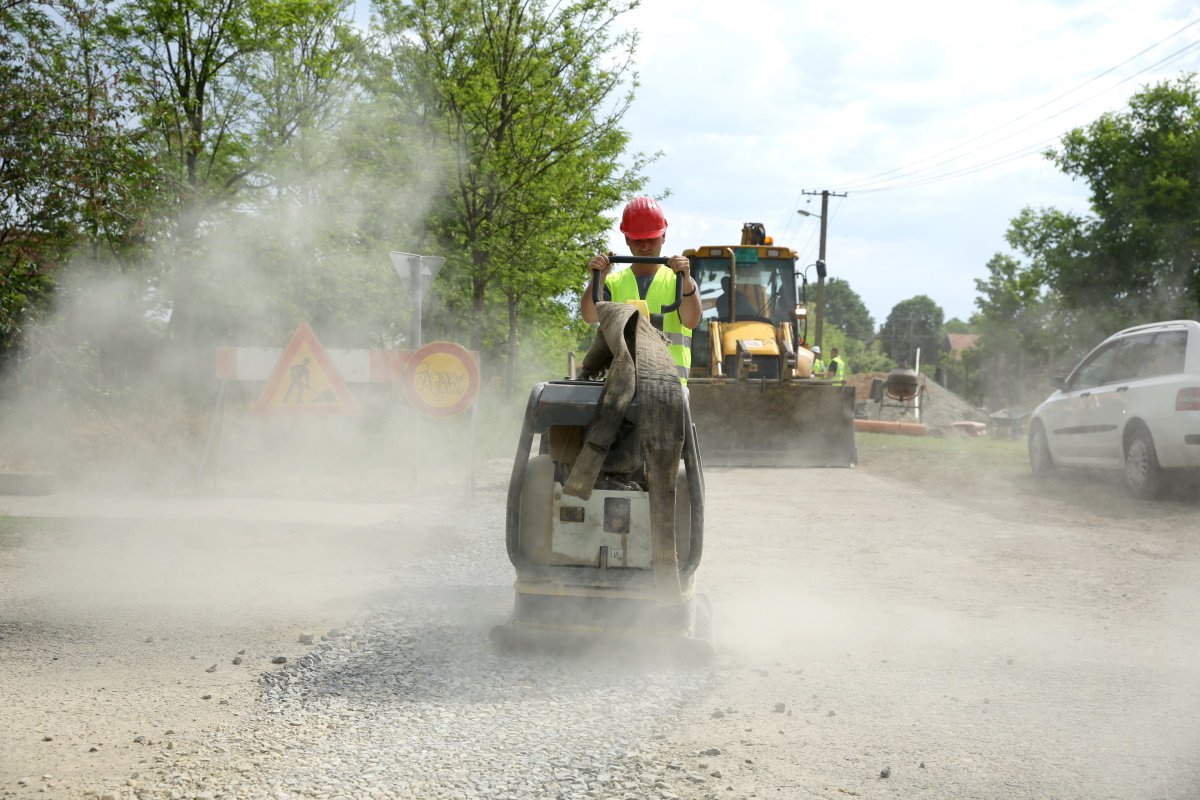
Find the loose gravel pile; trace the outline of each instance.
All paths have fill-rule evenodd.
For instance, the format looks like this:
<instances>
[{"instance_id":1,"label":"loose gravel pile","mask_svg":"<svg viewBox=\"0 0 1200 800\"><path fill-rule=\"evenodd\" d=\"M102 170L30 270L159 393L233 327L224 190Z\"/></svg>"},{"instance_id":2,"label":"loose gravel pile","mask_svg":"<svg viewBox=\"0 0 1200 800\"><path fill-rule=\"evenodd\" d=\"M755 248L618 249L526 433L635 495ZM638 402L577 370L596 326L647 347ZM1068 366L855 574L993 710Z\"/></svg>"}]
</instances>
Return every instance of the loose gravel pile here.
<instances>
[{"instance_id":1,"label":"loose gravel pile","mask_svg":"<svg viewBox=\"0 0 1200 800\"><path fill-rule=\"evenodd\" d=\"M968 421L988 422L987 414L964 399L923 374L919 380L922 388L920 421L931 429L943 429L957 422ZM857 399L865 402L863 410L869 420L877 420L909 422L916 421L916 415L910 404L906 407L901 402L888 398L882 410L879 403L869 399L870 384L874 378L887 379L887 373L864 373L851 376L847 383L855 386Z\"/></svg>"},{"instance_id":2,"label":"loose gravel pile","mask_svg":"<svg viewBox=\"0 0 1200 800\"><path fill-rule=\"evenodd\" d=\"M709 780L677 764L663 763L655 751L678 710L717 679L715 673L557 657L500 654L491 647L486 634L511 609L513 573L503 552L503 533L495 507L492 512L453 522L448 511L443 519L407 520L405 525L432 525L464 539L460 548L397 567L397 586L361 619L316 639L309 654L262 676L261 710L238 724L221 728L196 753L163 752L151 769L122 787L142 800L293 797L336 798L672 798Z\"/></svg>"}]
</instances>

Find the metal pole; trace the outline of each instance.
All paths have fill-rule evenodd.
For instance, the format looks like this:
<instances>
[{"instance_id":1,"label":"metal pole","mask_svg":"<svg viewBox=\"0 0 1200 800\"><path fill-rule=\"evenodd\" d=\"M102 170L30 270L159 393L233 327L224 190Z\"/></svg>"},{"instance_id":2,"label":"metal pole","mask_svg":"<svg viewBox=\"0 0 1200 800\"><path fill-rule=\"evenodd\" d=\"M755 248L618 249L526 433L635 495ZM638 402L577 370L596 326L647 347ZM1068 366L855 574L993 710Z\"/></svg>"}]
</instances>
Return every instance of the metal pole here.
<instances>
[{"instance_id":1,"label":"metal pole","mask_svg":"<svg viewBox=\"0 0 1200 800\"><path fill-rule=\"evenodd\" d=\"M816 306L815 343L823 348L824 289L826 273L826 251L828 211L828 200L831 195L841 197L848 196L844 193L840 194L823 189L820 193L822 199L820 219L821 220L818 264L818 276ZM816 191L805 190L801 194L810 195L817 195ZM800 211L805 215L812 216L810 212Z\"/></svg>"},{"instance_id":2,"label":"metal pole","mask_svg":"<svg viewBox=\"0 0 1200 800\"><path fill-rule=\"evenodd\" d=\"M226 402L228 379L223 379L220 383L218 394L211 421L206 443L197 472L195 487L198 491L203 484L205 471L208 465L210 453L214 453L212 472L213 476L212 493L216 493L217 482L219 474L221 445L221 441L223 437L223 419Z\"/></svg>"},{"instance_id":3,"label":"metal pole","mask_svg":"<svg viewBox=\"0 0 1200 800\"><path fill-rule=\"evenodd\" d=\"M414 317L412 327L412 333L413 351L419 350L422 345L422 298L420 269L421 265L421 259L418 255L409 258L412 293L414 301ZM422 414L414 408L414 444L413 448L414 478L414 486L420 487L421 469L421 420Z\"/></svg>"},{"instance_id":4,"label":"metal pole","mask_svg":"<svg viewBox=\"0 0 1200 800\"><path fill-rule=\"evenodd\" d=\"M414 351L422 347L422 305L421 276L420 271L422 259L418 256L410 257L411 284L413 288L415 313L414 313L412 337Z\"/></svg>"},{"instance_id":5,"label":"metal pole","mask_svg":"<svg viewBox=\"0 0 1200 800\"><path fill-rule=\"evenodd\" d=\"M470 433L468 471L466 486L466 498L469 502L473 496L473 487L475 476L476 452L476 445L479 409L481 402L481 398L477 395L472 406L472 411L470 425Z\"/></svg>"},{"instance_id":6,"label":"metal pole","mask_svg":"<svg viewBox=\"0 0 1200 800\"><path fill-rule=\"evenodd\" d=\"M816 344L822 349L824 355L823 338L824 298L825 278L826 248L829 190L823 190L821 194L822 200L820 222L819 259L822 264L822 268L818 270L816 310L815 337Z\"/></svg>"},{"instance_id":7,"label":"metal pole","mask_svg":"<svg viewBox=\"0 0 1200 800\"><path fill-rule=\"evenodd\" d=\"M916 351L916 363L917 383L917 390L914 396L914 409L917 422L921 422L921 406L920 402L921 386L921 368L920 364L921 354L921 350L919 346Z\"/></svg>"}]
</instances>

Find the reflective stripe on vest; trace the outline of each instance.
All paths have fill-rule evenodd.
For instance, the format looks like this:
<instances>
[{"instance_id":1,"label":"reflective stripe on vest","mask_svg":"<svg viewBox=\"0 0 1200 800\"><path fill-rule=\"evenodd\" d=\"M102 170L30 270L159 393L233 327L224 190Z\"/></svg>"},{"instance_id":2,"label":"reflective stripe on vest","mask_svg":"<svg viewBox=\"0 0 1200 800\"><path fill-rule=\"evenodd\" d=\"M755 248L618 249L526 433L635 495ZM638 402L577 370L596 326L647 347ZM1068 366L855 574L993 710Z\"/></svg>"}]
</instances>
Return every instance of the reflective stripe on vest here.
<instances>
[{"instance_id":1,"label":"reflective stripe on vest","mask_svg":"<svg viewBox=\"0 0 1200 800\"><path fill-rule=\"evenodd\" d=\"M683 326L677 311L663 315L663 331L668 337L668 349L676 365L681 381L685 385L690 374L692 330ZM661 265L650 283L645 299L650 313L661 314L662 307L675 301L675 274L665 265ZM639 298L638 283L632 269L626 269L619 273L609 275L605 282L615 303Z\"/></svg>"},{"instance_id":2,"label":"reflective stripe on vest","mask_svg":"<svg viewBox=\"0 0 1200 800\"><path fill-rule=\"evenodd\" d=\"M667 333L666 335L670 344L679 345L690 348L692 342L692 338L690 335L679 333Z\"/></svg>"}]
</instances>

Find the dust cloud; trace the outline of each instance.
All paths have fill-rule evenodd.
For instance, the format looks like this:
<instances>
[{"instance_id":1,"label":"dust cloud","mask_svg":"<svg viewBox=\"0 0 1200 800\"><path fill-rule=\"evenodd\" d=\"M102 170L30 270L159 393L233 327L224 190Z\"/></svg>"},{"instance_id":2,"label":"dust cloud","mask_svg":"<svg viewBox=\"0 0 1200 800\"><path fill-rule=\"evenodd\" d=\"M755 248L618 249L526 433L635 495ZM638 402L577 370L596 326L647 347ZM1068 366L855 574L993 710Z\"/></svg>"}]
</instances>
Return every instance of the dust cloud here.
<instances>
[{"instance_id":1,"label":"dust cloud","mask_svg":"<svg viewBox=\"0 0 1200 800\"><path fill-rule=\"evenodd\" d=\"M404 157L419 165L408 184L352 185L334 168L284 176L277 187L200 223L196 239L185 244L167 231L157 246L136 261L106 261L80 253L58 270L53 312L27 333L27 347L8 363L0 390L0 471L53 475L55 493L15 503L9 523L0 518L0 566L15 570L1 595L4 625L22 620L50 636L67 629L84 638L131 643L172 635L198 644L206 632L341 625L393 579L388 570L445 537L408 512L431 494L462 502L470 469L472 413L447 420L421 419L397 383L350 383L362 413L355 417L263 418L252 413L266 380L230 381L224 393L214 370L217 347L284 348L301 322L309 323L324 349L407 349L413 305L388 257L388 249L418 249L422 220L443 179L428 148L417 144ZM510 416L506 397L486 389L480 401L478 461L512 449L498 421ZM425 304L437 312L446 337L466 342L471 320L447 318L434 293ZM384 193L388 199L384 215L361 199ZM408 514L410 523L398 532L381 524Z\"/></svg>"}]
</instances>

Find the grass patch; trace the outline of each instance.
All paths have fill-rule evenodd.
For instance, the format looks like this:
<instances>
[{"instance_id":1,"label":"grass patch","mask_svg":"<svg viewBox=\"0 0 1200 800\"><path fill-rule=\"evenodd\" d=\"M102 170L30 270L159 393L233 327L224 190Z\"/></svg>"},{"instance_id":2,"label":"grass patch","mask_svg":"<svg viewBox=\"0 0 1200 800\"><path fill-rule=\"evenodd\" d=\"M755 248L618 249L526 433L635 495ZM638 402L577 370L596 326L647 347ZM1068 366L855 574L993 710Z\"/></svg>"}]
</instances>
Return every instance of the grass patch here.
<instances>
[{"instance_id":1,"label":"grass patch","mask_svg":"<svg viewBox=\"0 0 1200 800\"><path fill-rule=\"evenodd\" d=\"M904 436L875 433L857 433L856 439L861 467L888 472L935 472L949 475L959 473L965 468L971 474L1014 475L1028 472L1028 460L1025 442L984 437L957 438Z\"/></svg>"},{"instance_id":2,"label":"grass patch","mask_svg":"<svg viewBox=\"0 0 1200 800\"><path fill-rule=\"evenodd\" d=\"M916 485L947 500L991 504L1009 513L1034 510L1030 504L1036 504L1037 513L1057 513L1083 523L1122 522L1200 525L1200 488L1183 476L1176 491L1157 501L1135 500L1125 489L1122 471L1061 469L1041 478L1030 474L1026 442L982 437L958 438L918 437L858 432L859 465L864 471Z\"/></svg>"},{"instance_id":3,"label":"grass patch","mask_svg":"<svg viewBox=\"0 0 1200 800\"><path fill-rule=\"evenodd\" d=\"M25 545L32 536L46 534L59 535L66 529L68 524L66 520L48 518L15 516L8 514L0 514L0 549L10 549Z\"/></svg>"}]
</instances>

